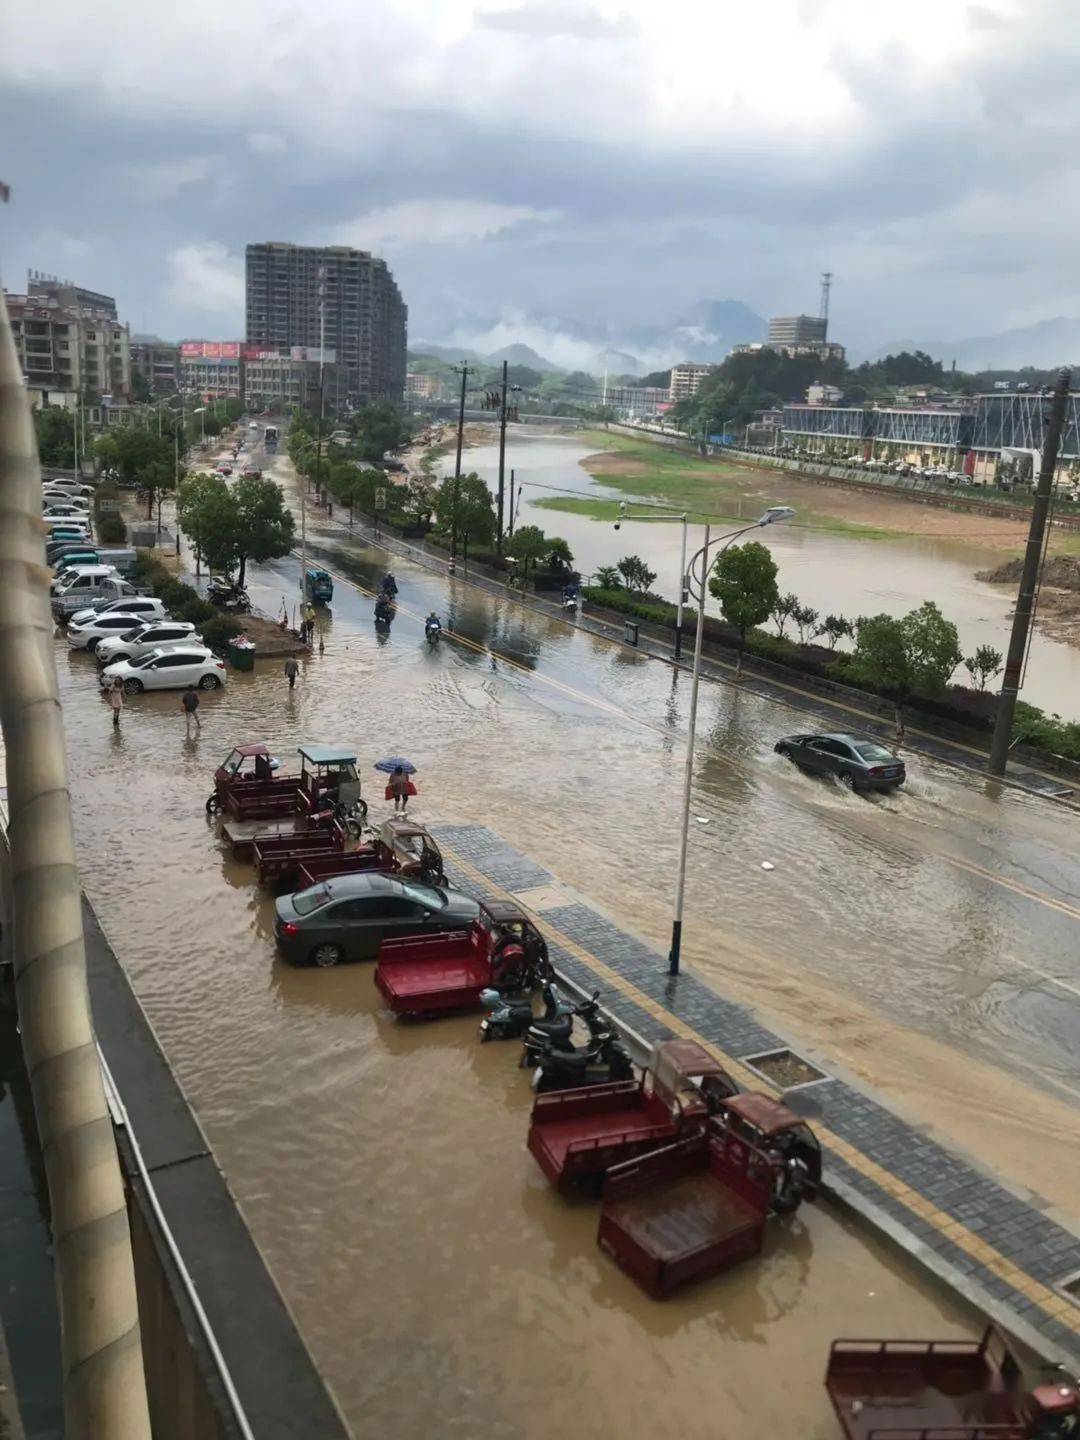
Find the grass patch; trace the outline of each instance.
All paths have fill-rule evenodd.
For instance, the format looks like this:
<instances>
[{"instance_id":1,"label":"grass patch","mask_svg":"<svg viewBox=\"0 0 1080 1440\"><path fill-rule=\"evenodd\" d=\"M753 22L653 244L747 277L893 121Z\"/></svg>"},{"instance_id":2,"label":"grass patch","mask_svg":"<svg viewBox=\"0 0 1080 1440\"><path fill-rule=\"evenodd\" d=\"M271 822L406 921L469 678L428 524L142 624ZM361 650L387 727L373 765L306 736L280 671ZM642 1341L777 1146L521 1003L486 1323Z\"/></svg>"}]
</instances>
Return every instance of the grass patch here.
<instances>
[{"instance_id":1,"label":"grass patch","mask_svg":"<svg viewBox=\"0 0 1080 1440\"><path fill-rule=\"evenodd\" d=\"M766 487L768 474L748 472L746 467L706 460L662 446L600 431L584 431L584 439L601 447L594 455L587 456L580 462L597 484L614 490L627 500L638 497L668 504L675 510L685 510L694 524L754 520L770 502ZM826 533L871 540L905 539L908 532L854 522L821 513L800 505L796 525ZM552 497L535 503L547 508L604 520L614 519L615 504L599 500ZM611 454L626 457L626 469L616 464L609 468ZM603 455L605 469L594 468L589 462Z\"/></svg>"}]
</instances>

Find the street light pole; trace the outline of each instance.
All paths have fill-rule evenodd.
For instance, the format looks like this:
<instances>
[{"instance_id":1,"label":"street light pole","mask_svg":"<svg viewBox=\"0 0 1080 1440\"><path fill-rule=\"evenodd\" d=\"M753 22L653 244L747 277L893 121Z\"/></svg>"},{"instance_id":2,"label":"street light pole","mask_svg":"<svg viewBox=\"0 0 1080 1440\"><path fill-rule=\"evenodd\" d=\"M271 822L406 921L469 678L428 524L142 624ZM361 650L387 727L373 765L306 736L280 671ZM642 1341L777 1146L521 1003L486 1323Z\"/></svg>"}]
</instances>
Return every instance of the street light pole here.
<instances>
[{"instance_id":1,"label":"street light pole","mask_svg":"<svg viewBox=\"0 0 1080 1440\"><path fill-rule=\"evenodd\" d=\"M455 566L457 549L457 513L460 488L460 482L467 381L469 370L467 362L463 361L459 367L452 367L461 377L461 385L457 431L453 498L452 509L450 569L452 573Z\"/></svg>"},{"instance_id":2,"label":"street light pole","mask_svg":"<svg viewBox=\"0 0 1080 1440\"><path fill-rule=\"evenodd\" d=\"M697 583L698 612L694 651L683 792L680 844L668 971L674 977L680 973L681 946L695 741L708 574L711 567L707 554L714 544L721 545L721 555L734 540L757 528L788 519L796 512L789 507L770 507L759 520L715 540L710 540L710 527L706 524L704 544L691 559L687 578ZM695 572L700 561L700 578Z\"/></svg>"}]
</instances>

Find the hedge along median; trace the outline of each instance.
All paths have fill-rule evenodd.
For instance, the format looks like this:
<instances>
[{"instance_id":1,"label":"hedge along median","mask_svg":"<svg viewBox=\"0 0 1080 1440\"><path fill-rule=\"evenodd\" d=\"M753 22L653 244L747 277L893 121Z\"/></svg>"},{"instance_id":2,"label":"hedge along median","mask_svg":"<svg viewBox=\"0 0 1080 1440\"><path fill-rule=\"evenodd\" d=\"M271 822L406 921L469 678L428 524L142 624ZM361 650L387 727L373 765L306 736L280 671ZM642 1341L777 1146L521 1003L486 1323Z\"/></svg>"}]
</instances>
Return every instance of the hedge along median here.
<instances>
[{"instance_id":1,"label":"hedge along median","mask_svg":"<svg viewBox=\"0 0 1080 1440\"><path fill-rule=\"evenodd\" d=\"M192 586L180 581L158 560L148 551L140 550L137 554L133 574L136 583L150 586L169 612L177 619L195 624L206 645L217 653L224 654L229 640L244 631L245 625L234 617L224 614L200 596Z\"/></svg>"},{"instance_id":2,"label":"hedge along median","mask_svg":"<svg viewBox=\"0 0 1080 1440\"><path fill-rule=\"evenodd\" d=\"M760 675L790 682L796 677L823 696L873 709L886 719L892 716L893 702L881 692L859 683L847 673L847 654L820 646L787 640L756 629L748 632L744 652ZM905 713L932 732L972 744L987 744L997 709L997 695L952 684L942 696L913 695L904 705ZM1022 702L1016 708L1016 730L1024 739L1014 748L1013 755L1050 766L1080 780L1080 723L1068 722ZM594 611L606 611L613 620L625 616L638 620L655 639L673 640L678 609L657 595L587 586L583 593ZM711 616L705 616L704 649L727 658L738 653L739 636L735 628ZM684 611L684 655L696 623L693 610Z\"/></svg>"}]
</instances>

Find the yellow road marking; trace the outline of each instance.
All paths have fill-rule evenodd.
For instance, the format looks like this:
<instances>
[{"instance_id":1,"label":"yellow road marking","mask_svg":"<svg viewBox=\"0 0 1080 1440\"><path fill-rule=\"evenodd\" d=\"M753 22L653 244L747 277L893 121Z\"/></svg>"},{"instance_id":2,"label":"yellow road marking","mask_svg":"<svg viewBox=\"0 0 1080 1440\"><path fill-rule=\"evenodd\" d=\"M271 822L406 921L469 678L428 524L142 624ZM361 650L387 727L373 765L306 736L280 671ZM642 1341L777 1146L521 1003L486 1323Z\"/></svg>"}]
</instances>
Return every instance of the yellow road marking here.
<instances>
[{"instance_id":1,"label":"yellow road marking","mask_svg":"<svg viewBox=\"0 0 1080 1440\"><path fill-rule=\"evenodd\" d=\"M957 1220L826 1126L816 1121L814 1127L821 1141L843 1160L989 1270L1061 1323L1080 1335L1080 1312L1071 1302L1018 1268L1015 1263ZM482 889L491 889L529 913L541 931L648 1014L661 1020L675 1035L697 1041L726 1067L740 1084L752 1089L763 1089L763 1080L709 1039L640 990L632 982L552 925L550 918L527 907L516 894L497 884L450 848L444 846L446 855Z\"/></svg>"}]
</instances>

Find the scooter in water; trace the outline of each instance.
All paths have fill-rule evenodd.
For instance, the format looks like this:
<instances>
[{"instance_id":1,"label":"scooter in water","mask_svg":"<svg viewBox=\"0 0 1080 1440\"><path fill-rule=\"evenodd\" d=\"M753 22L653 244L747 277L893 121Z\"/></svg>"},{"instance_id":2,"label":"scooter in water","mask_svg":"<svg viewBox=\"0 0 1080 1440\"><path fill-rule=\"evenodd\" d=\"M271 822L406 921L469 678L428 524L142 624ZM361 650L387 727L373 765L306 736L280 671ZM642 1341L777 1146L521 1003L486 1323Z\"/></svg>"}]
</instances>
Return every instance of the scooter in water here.
<instances>
[{"instance_id":1,"label":"scooter in water","mask_svg":"<svg viewBox=\"0 0 1080 1440\"><path fill-rule=\"evenodd\" d=\"M634 1079L634 1068L629 1055L611 1030L606 1030L592 1038L587 1046L570 1050L551 1047L543 1052L532 1077L532 1087L538 1094Z\"/></svg>"},{"instance_id":2,"label":"scooter in water","mask_svg":"<svg viewBox=\"0 0 1080 1440\"><path fill-rule=\"evenodd\" d=\"M610 1028L600 1015L598 1000L599 992L595 991L588 1000L553 1018L535 1018L524 1032L524 1044L519 1064L521 1068L530 1068L538 1064L543 1053L553 1045L568 1049L572 1048L571 1040L574 1018L581 1018L589 1029L591 1040L595 1039Z\"/></svg>"},{"instance_id":3,"label":"scooter in water","mask_svg":"<svg viewBox=\"0 0 1080 1440\"><path fill-rule=\"evenodd\" d=\"M544 1011L540 1017L536 1015L530 1001L517 1002L509 1000L499 990L487 989L481 992L480 1001L488 1012L480 1023L479 1034L482 1042L495 1039L509 1039L522 1037L532 1026L567 1020L566 1034L568 1038L575 1006L559 999L554 983L548 979L543 986Z\"/></svg>"},{"instance_id":4,"label":"scooter in water","mask_svg":"<svg viewBox=\"0 0 1080 1440\"><path fill-rule=\"evenodd\" d=\"M379 596L374 609L374 621L377 626L389 627L395 612L393 601L384 594Z\"/></svg>"},{"instance_id":5,"label":"scooter in water","mask_svg":"<svg viewBox=\"0 0 1080 1440\"><path fill-rule=\"evenodd\" d=\"M442 628L441 623L438 617L433 614L427 617L425 621L425 637L429 645L433 647L438 643L442 633Z\"/></svg>"}]
</instances>

